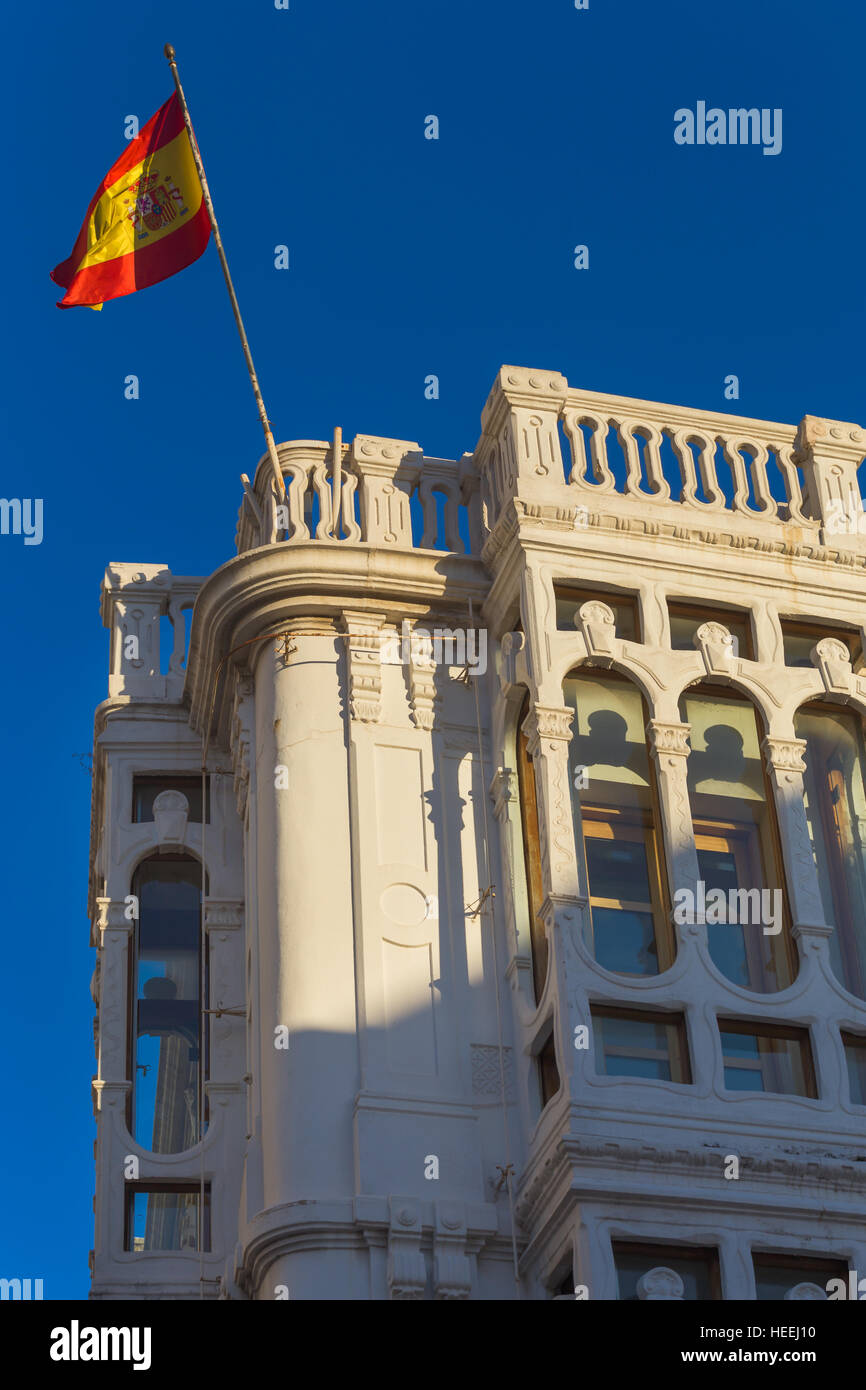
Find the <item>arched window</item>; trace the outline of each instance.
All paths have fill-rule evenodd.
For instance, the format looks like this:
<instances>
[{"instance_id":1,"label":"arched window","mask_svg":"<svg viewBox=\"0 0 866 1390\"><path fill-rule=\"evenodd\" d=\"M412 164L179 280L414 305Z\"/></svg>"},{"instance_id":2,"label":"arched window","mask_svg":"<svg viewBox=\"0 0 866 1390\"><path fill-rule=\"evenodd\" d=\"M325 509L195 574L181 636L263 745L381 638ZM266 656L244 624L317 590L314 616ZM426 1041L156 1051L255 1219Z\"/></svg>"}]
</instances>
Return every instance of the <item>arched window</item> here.
<instances>
[{"instance_id":1,"label":"arched window","mask_svg":"<svg viewBox=\"0 0 866 1390\"><path fill-rule=\"evenodd\" d=\"M564 703L575 710L569 762L575 808L579 805L581 834L576 837L585 860L590 899L589 948L600 965L613 972L638 976L654 975L670 967L675 957L652 766L646 743L647 712L640 690L623 676L583 668L569 676L564 683Z\"/></svg>"},{"instance_id":2,"label":"arched window","mask_svg":"<svg viewBox=\"0 0 866 1390\"><path fill-rule=\"evenodd\" d=\"M132 964L133 1008L131 1023L133 1135L142 1148L158 1153L180 1153L198 1140L200 1086L202 1082L200 982L201 974L201 865L184 854L158 854L139 864L131 888L139 903Z\"/></svg>"},{"instance_id":3,"label":"arched window","mask_svg":"<svg viewBox=\"0 0 866 1390\"><path fill-rule=\"evenodd\" d=\"M761 734L756 710L748 699L706 685L688 689L681 699L681 718L691 726L688 784L700 876L698 911L705 910L710 955L718 968L730 981L760 993L775 992L790 984L794 975L779 842L772 797L768 789L760 747Z\"/></svg>"},{"instance_id":4,"label":"arched window","mask_svg":"<svg viewBox=\"0 0 866 1390\"><path fill-rule=\"evenodd\" d=\"M795 719L795 736L805 740L805 805L826 922L835 928L830 940L831 961L838 979L855 995L866 999L866 798L863 723L857 715L837 707L815 704L800 710Z\"/></svg>"}]
</instances>

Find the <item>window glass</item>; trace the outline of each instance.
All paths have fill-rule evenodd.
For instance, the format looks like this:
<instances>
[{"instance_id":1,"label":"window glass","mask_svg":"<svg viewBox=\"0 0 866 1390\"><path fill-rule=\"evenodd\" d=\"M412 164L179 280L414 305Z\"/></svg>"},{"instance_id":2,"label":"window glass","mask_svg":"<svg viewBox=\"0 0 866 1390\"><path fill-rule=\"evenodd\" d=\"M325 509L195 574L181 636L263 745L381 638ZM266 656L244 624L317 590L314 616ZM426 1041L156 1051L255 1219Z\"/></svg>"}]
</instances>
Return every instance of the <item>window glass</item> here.
<instances>
[{"instance_id":1,"label":"window glass","mask_svg":"<svg viewBox=\"0 0 866 1390\"><path fill-rule=\"evenodd\" d=\"M599 1074L679 1082L686 1084L690 1081L683 1020L679 1015L647 1014L599 1007L592 1010L595 1068Z\"/></svg>"},{"instance_id":2,"label":"window glass","mask_svg":"<svg viewBox=\"0 0 866 1390\"><path fill-rule=\"evenodd\" d=\"M645 733L647 716L641 693L631 682L590 671L569 677L564 684L564 702L574 710L569 766L578 849L584 856L590 896L590 912L585 920L586 946L602 967L621 974L650 975L670 967L676 952L670 923L651 768Z\"/></svg>"},{"instance_id":3,"label":"window glass","mask_svg":"<svg viewBox=\"0 0 866 1390\"><path fill-rule=\"evenodd\" d=\"M811 651L818 642L824 638L832 637L842 642L848 648L854 669L858 669L862 660L862 643L860 634L849 629L828 627L821 625L782 620L781 624L783 639L784 663L788 666L812 668L813 664L811 660Z\"/></svg>"},{"instance_id":4,"label":"window glass","mask_svg":"<svg viewBox=\"0 0 866 1390\"><path fill-rule=\"evenodd\" d=\"M853 1104L866 1106L866 1037L852 1034L843 1033L842 1038L845 1050L850 1099Z\"/></svg>"},{"instance_id":5,"label":"window glass","mask_svg":"<svg viewBox=\"0 0 866 1390\"><path fill-rule=\"evenodd\" d=\"M127 1190L127 1232L126 1249L132 1251L195 1251L199 1249L199 1217L201 1193L199 1188L186 1185L171 1189L160 1186L137 1185ZM206 1251L210 1249L210 1191L206 1184L202 1241L202 1248Z\"/></svg>"},{"instance_id":6,"label":"window glass","mask_svg":"<svg viewBox=\"0 0 866 1390\"><path fill-rule=\"evenodd\" d=\"M133 1081L134 1137L143 1148L158 1153L177 1153L190 1147L197 1141L200 1074L200 938L201 868L197 861L185 856L160 856L145 861L134 876L133 891L140 901L135 962L134 1073Z\"/></svg>"},{"instance_id":7,"label":"window glass","mask_svg":"<svg viewBox=\"0 0 866 1390\"><path fill-rule=\"evenodd\" d=\"M164 791L175 790L182 792L187 798L189 805L188 819L192 823L202 823L202 780L200 775L167 775L136 775L133 779L133 823L154 821L153 803L157 795ZM207 820L210 821L210 782L208 778L207 797Z\"/></svg>"},{"instance_id":8,"label":"window glass","mask_svg":"<svg viewBox=\"0 0 866 1390\"><path fill-rule=\"evenodd\" d=\"M580 607L591 600L603 602L614 611L617 637L629 641L639 641L636 600L635 596L572 588L566 585L554 583L557 630L575 631L575 618Z\"/></svg>"},{"instance_id":9,"label":"window glass","mask_svg":"<svg viewBox=\"0 0 866 1390\"><path fill-rule=\"evenodd\" d=\"M733 1024L726 1020L719 1020L724 1064L725 1087L729 1090L775 1093L816 1097L808 1038L805 1030L792 1029L760 1030L749 1024Z\"/></svg>"},{"instance_id":10,"label":"window glass","mask_svg":"<svg viewBox=\"0 0 866 1390\"><path fill-rule=\"evenodd\" d=\"M788 1255L757 1254L753 1256L757 1299L761 1301L782 1301L790 1289L802 1283L812 1283L825 1290L830 1280L841 1278L848 1288L848 1266L844 1260L801 1258Z\"/></svg>"},{"instance_id":11,"label":"window glass","mask_svg":"<svg viewBox=\"0 0 866 1390\"><path fill-rule=\"evenodd\" d=\"M613 1250L618 1282L618 1298L624 1301L638 1301L638 1284L641 1277L653 1269L661 1267L673 1270L683 1281L683 1301L710 1301L721 1297L718 1267L718 1252L712 1249L691 1249L673 1245L644 1245L636 1243L613 1242Z\"/></svg>"},{"instance_id":12,"label":"window glass","mask_svg":"<svg viewBox=\"0 0 866 1390\"><path fill-rule=\"evenodd\" d=\"M716 606L702 610L697 605L670 603L668 605L671 642L673 650L696 650L693 640L698 628L707 622L719 622L729 629L734 639L734 656L749 660L754 659L750 617L745 613L721 609Z\"/></svg>"},{"instance_id":13,"label":"window glass","mask_svg":"<svg viewBox=\"0 0 866 1390\"><path fill-rule=\"evenodd\" d=\"M748 700L704 690L686 692L681 701L681 716L689 725L688 787L700 876L704 894L709 954L718 968L730 981L759 992L772 992L787 987L793 979L793 964L773 802L768 798L761 752L757 712Z\"/></svg>"},{"instance_id":14,"label":"window glass","mask_svg":"<svg viewBox=\"0 0 866 1390\"><path fill-rule=\"evenodd\" d=\"M866 787L864 783L864 752L862 724L857 716L843 710L808 707L798 712L795 721L795 736L806 740L804 785L806 812L825 920L835 928L829 944L833 969L841 983L860 998L866 997Z\"/></svg>"}]
</instances>

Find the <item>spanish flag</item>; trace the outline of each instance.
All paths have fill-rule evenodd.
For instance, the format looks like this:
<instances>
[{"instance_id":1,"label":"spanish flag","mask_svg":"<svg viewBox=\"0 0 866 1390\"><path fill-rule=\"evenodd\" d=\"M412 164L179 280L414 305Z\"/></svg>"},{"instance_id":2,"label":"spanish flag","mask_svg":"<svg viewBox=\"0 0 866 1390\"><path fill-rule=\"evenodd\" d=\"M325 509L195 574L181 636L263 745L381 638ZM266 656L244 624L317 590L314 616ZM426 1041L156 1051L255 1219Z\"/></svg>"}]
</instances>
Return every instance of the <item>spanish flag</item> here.
<instances>
[{"instance_id":1,"label":"spanish flag","mask_svg":"<svg viewBox=\"0 0 866 1390\"><path fill-rule=\"evenodd\" d=\"M70 257L51 272L51 278L67 292L57 307L89 306L97 309L103 302L151 286L188 266L204 252L210 235L210 222L177 94L173 94L139 133L102 180L94 196Z\"/></svg>"}]
</instances>

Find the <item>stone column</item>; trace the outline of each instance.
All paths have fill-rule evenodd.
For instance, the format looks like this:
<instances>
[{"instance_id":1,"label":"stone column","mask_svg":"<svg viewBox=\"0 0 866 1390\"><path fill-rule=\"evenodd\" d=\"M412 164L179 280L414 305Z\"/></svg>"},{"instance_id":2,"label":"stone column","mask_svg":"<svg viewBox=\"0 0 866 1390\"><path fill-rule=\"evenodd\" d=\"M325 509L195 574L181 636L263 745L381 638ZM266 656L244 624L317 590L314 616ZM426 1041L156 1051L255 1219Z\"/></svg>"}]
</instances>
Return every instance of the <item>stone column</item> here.
<instances>
[{"instance_id":1,"label":"stone column","mask_svg":"<svg viewBox=\"0 0 866 1390\"><path fill-rule=\"evenodd\" d=\"M700 875L688 794L687 763L689 748L687 740L690 729L689 724L651 719L646 728L655 767L669 889L673 901L678 890L689 890L694 903L697 899L697 885ZM694 922L679 926L680 940L684 931L694 934Z\"/></svg>"},{"instance_id":2,"label":"stone column","mask_svg":"<svg viewBox=\"0 0 866 1390\"><path fill-rule=\"evenodd\" d=\"M262 643L255 661L255 732L256 868L259 959L261 1062L261 1133L264 1207L268 1210L285 1203L351 1196L354 1190L351 1143L352 1105L358 1082L354 950L348 809L348 767L342 711L339 636L302 636L305 623L299 620L287 656L278 643ZM272 1278L302 1295L303 1254L288 1254Z\"/></svg>"},{"instance_id":3,"label":"stone column","mask_svg":"<svg viewBox=\"0 0 866 1390\"><path fill-rule=\"evenodd\" d=\"M523 725L528 741L528 752L533 761L537 795L543 882L546 895L587 898L584 870L578 859L572 815L568 760L574 711L566 706L556 707L534 704Z\"/></svg>"},{"instance_id":4,"label":"stone column","mask_svg":"<svg viewBox=\"0 0 866 1390\"><path fill-rule=\"evenodd\" d=\"M794 460L803 470L805 511L812 517L823 522L824 540L835 547L857 547L864 528L861 524L864 510L857 478L857 469L866 452L866 433L856 423L835 421L806 415L800 423L795 443Z\"/></svg>"},{"instance_id":5,"label":"stone column","mask_svg":"<svg viewBox=\"0 0 866 1390\"><path fill-rule=\"evenodd\" d=\"M761 745L773 789L794 938L802 941L801 955L809 942L812 950L820 955L828 952L828 939L833 929L825 923L818 880L806 815L804 797L804 753L806 740L765 736Z\"/></svg>"}]
</instances>

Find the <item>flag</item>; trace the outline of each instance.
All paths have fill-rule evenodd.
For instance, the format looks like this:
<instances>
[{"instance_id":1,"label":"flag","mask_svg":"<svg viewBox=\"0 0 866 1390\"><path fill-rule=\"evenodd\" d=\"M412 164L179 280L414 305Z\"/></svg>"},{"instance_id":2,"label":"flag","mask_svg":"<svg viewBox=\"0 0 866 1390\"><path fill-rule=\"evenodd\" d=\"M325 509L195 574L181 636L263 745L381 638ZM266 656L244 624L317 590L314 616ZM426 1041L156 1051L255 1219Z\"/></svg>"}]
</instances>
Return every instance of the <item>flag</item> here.
<instances>
[{"instance_id":1,"label":"flag","mask_svg":"<svg viewBox=\"0 0 866 1390\"><path fill-rule=\"evenodd\" d=\"M106 174L93 197L71 255L51 272L51 278L67 291L57 307L89 306L96 309L105 301L148 287L187 267L205 251L210 233L210 223L178 97L174 93L149 121Z\"/></svg>"}]
</instances>

